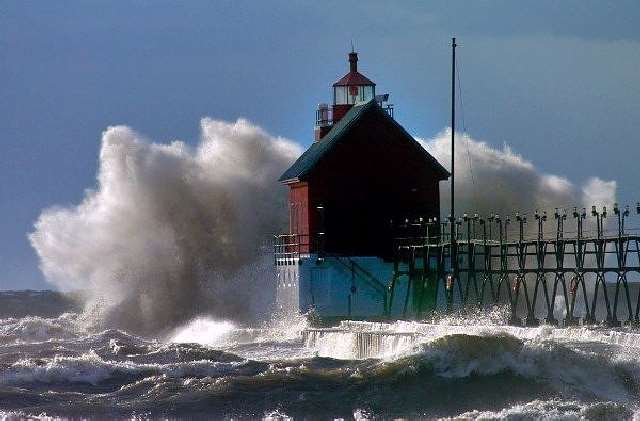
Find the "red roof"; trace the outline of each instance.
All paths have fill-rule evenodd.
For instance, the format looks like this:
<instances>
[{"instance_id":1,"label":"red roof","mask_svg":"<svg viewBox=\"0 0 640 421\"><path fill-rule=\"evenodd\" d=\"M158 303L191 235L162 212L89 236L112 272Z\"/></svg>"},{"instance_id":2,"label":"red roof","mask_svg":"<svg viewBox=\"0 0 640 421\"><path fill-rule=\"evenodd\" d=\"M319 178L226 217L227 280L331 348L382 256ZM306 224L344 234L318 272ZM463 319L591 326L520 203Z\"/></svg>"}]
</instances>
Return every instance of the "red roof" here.
<instances>
[{"instance_id":1,"label":"red roof","mask_svg":"<svg viewBox=\"0 0 640 421\"><path fill-rule=\"evenodd\" d=\"M351 71L335 83L333 85L334 87L339 86L365 85L371 85L375 86L375 83L370 80L366 77L360 73L356 71Z\"/></svg>"}]
</instances>

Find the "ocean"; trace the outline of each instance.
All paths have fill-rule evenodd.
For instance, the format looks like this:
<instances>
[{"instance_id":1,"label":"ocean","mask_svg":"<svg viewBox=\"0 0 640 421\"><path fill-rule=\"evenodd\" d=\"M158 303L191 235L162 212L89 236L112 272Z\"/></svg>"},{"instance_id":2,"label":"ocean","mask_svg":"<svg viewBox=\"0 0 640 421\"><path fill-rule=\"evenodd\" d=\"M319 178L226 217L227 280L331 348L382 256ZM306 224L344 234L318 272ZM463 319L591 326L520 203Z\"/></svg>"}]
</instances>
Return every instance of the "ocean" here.
<instances>
[{"instance_id":1,"label":"ocean","mask_svg":"<svg viewBox=\"0 0 640 421\"><path fill-rule=\"evenodd\" d=\"M251 327L203 315L161 337L145 337L99 325L72 301L54 300L55 294L43 292L21 293L0 292L0 419L80 420L145 419L179 420L184 419L344 420L391 419L498 419L522 420L545 419L640 419L640 330L629 328L582 327L558 328L548 326L521 328L505 325L499 317L446 318L435 321L381 323L348 321L333 329L310 329L303 317L275 318ZM40 314L38 300L49 303L45 314ZM29 309L12 318L18 308Z\"/></svg>"}]
</instances>

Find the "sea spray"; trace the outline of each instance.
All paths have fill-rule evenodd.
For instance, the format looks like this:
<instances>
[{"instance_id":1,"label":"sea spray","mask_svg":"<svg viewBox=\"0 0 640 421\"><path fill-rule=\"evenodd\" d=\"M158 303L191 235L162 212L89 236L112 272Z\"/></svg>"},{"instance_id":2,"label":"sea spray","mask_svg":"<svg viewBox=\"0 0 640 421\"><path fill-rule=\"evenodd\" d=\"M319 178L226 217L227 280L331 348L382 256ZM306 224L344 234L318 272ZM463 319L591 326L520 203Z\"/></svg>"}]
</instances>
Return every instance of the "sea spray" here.
<instances>
[{"instance_id":1,"label":"sea spray","mask_svg":"<svg viewBox=\"0 0 640 421\"><path fill-rule=\"evenodd\" d=\"M103 134L96 189L87 191L83 202L77 206L49 208L40 215L30 239L41 260L41 267L48 280L61 289L84 289L89 302L102 301L109 324L138 332L162 332L184 323L195 315L209 312L218 315L246 319L270 298L271 265L269 260L262 257L265 238L285 226L287 216L283 193L275 180L300 152L298 145L284 139L271 137L259 128L242 119L230 124L205 118L201 123L202 137L195 150L179 140L168 144L151 143L126 126L109 127Z\"/></svg>"},{"instance_id":2,"label":"sea spray","mask_svg":"<svg viewBox=\"0 0 640 421\"><path fill-rule=\"evenodd\" d=\"M458 145L456 149L456 202L460 212L477 213L485 217L492 213L513 217L514 213L528 214L530 220L526 228L528 233L535 233L538 227L532 217L535 210L545 211L549 212L549 224L554 224L552 212L556 208L566 208L569 212L574 207L607 206L611 207L616 200L616 182L603 180L595 176L588 179L582 187L576 185L566 178L558 175L545 173L540 170L531 162L514 152L505 144L502 149L495 148L483 141L476 140L467 134L458 133L456 137ZM423 147L447 168L451 161L450 127L442 131L432 138L419 140ZM448 185L449 181L443 181L440 186L442 214L446 215L448 211L450 192Z\"/></svg>"},{"instance_id":3,"label":"sea spray","mask_svg":"<svg viewBox=\"0 0 640 421\"><path fill-rule=\"evenodd\" d=\"M182 343L198 343L211 346L219 345L238 327L230 321L224 320L220 321L207 317L197 317L184 326L176 330L169 338L169 342Z\"/></svg>"}]
</instances>

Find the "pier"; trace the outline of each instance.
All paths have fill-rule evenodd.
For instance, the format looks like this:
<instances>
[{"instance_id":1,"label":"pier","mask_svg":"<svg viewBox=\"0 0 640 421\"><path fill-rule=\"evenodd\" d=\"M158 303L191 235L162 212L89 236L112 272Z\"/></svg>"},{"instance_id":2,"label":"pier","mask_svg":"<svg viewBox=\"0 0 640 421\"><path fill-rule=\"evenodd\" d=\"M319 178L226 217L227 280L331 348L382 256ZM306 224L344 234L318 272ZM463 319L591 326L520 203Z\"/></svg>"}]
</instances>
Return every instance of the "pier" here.
<instances>
[{"instance_id":1,"label":"pier","mask_svg":"<svg viewBox=\"0 0 640 421\"><path fill-rule=\"evenodd\" d=\"M535 212L530 222L525 215L516 214L514 219L493 214L487 218L467 215L442 223L435 220L406 221L399 227L409 234L397 239L393 278L389 286L390 308L401 305L404 318L423 318L434 312L452 312L497 305L508 305L512 324L536 325L542 322L566 325L581 323L591 324L602 323L613 326L640 322L640 233L625 226L631 213L628 207L622 209L614 205L612 218L607 219L607 209L593 207L588 216L586 209L574 209L570 216L566 211L556 209L552 217L548 217L546 212ZM403 296L399 297L398 289L404 282ZM633 213L640 214L639 204ZM552 225L552 231L544 230L548 225Z\"/></svg>"}]
</instances>

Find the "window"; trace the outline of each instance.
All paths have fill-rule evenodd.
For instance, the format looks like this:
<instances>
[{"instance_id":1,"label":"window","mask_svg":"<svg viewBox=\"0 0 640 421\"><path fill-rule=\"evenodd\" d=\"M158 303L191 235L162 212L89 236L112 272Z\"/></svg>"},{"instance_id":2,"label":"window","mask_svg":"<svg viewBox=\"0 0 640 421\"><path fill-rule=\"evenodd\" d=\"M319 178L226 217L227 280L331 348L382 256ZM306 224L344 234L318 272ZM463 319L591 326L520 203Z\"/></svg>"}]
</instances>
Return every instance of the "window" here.
<instances>
[{"instance_id":1,"label":"window","mask_svg":"<svg viewBox=\"0 0 640 421\"><path fill-rule=\"evenodd\" d=\"M334 87L335 97L335 104L339 105L343 104L347 104L347 87L345 86Z\"/></svg>"},{"instance_id":2,"label":"window","mask_svg":"<svg viewBox=\"0 0 640 421\"><path fill-rule=\"evenodd\" d=\"M375 96L375 87L372 85L364 85L366 86L362 86L361 93L362 97L361 101L367 101L373 99Z\"/></svg>"},{"instance_id":3,"label":"window","mask_svg":"<svg viewBox=\"0 0 640 421\"><path fill-rule=\"evenodd\" d=\"M338 105L353 104L373 99L375 95L375 87L372 85L353 85L349 86L340 86L334 87L334 104Z\"/></svg>"}]
</instances>

